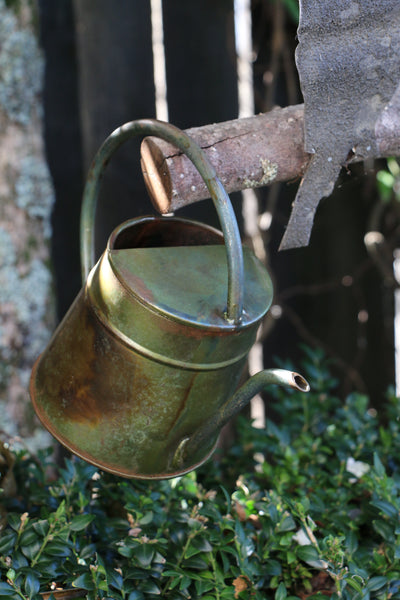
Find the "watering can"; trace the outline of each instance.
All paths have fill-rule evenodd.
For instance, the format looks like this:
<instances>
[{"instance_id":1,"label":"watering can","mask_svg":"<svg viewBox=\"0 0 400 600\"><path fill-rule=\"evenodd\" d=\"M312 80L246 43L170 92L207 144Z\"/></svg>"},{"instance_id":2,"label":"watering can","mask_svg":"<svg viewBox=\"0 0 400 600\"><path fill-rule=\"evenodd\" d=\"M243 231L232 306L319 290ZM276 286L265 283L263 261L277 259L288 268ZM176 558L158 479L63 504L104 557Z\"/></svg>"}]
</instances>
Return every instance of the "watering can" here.
<instances>
[{"instance_id":1,"label":"watering can","mask_svg":"<svg viewBox=\"0 0 400 600\"><path fill-rule=\"evenodd\" d=\"M97 153L90 169L83 197L81 224L81 251L84 286L33 368L30 387L32 401L39 418L54 437L74 453L100 468L125 477L160 479L182 475L196 468L213 454L222 427L259 392L272 382L308 392L308 383L300 374L279 369L262 371L252 377L236 392L249 351L254 343L258 327L272 300L272 283L264 267L248 248L242 246L234 213L229 198L202 150L183 132L172 125L155 120L140 120L125 124L109 136ZM126 140L137 135L154 135L172 143L190 158L206 182L219 217L222 231L197 222L179 218L146 216L130 220L120 225L112 232L103 255L94 267L93 226L100 183L106 165L114 151Z\"/></svg>"}]
</instances>

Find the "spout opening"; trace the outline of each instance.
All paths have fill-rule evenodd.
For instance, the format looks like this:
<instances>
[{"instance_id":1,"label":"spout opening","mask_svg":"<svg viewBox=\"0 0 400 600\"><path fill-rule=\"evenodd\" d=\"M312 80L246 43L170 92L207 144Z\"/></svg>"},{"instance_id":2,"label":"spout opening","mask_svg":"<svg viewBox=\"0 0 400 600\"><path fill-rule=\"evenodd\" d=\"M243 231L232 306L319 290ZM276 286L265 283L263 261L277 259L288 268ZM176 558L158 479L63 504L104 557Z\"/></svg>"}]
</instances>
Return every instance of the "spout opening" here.
<instances>
[{"instance_id":1,"label":"spout opening","mask_svg":"<svg viewBox=\"0 0 400 600\"><path fill-rule=\"evenodd\" d=\"M307 392L310 390L310 386L308 382L301 375L297 373L293 373L293 381L295 386L298 390L303 392Z\"/></svg>"}]
</instances>

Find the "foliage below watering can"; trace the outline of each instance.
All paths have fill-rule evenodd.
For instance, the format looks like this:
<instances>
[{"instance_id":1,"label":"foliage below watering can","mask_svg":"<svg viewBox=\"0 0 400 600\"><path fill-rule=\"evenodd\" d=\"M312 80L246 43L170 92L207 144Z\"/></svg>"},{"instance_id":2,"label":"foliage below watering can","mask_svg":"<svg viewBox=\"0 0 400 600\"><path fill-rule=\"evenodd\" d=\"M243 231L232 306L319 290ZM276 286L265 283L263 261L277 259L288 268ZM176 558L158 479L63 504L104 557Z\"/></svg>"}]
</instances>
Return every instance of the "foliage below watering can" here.
<instances>
[{"instance_id":1,"label":"foliage below watering can","mask_svg":"<svg viewBox=\"0 0 400 600\"><path fill-rule=\"evenodd\" d=\"M77 598L126 600L200 598L206 600L323 598L360 600L400 598L400 442L399 401L389 392L385 408L377 414L365 396L353 393L343 402L334 395L336 383L321 353L307 349L302 369L312 385L310 394L271 388L267 409L277 417L274 421L268 419L265 429L254 429L245 417L239 417L236 439L228 453L187 476L164 481L131 482L100 471L77 458L67 461L56 477L47 475L51 459L50 450L37 457L22 452L4 453L0 484L4 488L0 548L0 599Z\"/></svg>"}]
</instances>

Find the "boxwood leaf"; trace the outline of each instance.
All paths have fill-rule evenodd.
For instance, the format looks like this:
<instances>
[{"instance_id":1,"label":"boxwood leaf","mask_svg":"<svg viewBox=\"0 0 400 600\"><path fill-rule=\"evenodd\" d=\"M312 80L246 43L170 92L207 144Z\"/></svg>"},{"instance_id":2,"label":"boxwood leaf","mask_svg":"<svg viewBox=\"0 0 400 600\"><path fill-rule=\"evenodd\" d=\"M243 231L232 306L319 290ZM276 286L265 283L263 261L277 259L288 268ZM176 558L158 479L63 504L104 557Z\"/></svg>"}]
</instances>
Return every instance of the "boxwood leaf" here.
<instances>
[{"instance_id":1,"label":"boxwood leaf","mask_svg":"<svg viewBox=\"0 0 400 600\"><path fill-rule=\"evenodd\" d=\"M33 523L33 528L36 533L43 537L48 533L49 529L49 524L47 520L43 519L41 519Z\"/></svg>"},{"instance_id":2,"label":"boxwood leaf","mask_svg":"<svg viewBox=\"0 0 400 600\"><path fill-rule=\"evenodd\" d=\"M215 585L214 581L204 580L206 579L200 579L195 582L195 586L197 595L202 598L203 598L205 593L210 591L210 590L214 589Z\"/></svg>"},{"instance_id":3,"label":"boxwood leaf","mask_svg":"<svg viewBox=\"0 0 400 600\"><path fill-rule=\"evenodd\" d=\"M390 543L392 543L394 540L393 528L390 525L390 524L382 520L374 520L372 524L373 524L373 527L378 534L386 541Z\"/></svg>"},{"instance_id":4,"label":"boxwood leaf","mask_svg":"<svg viewBox=\"0 0 400 600\"><path fill-rule=\"evenodd\" d=\"M143 567L148 567L151 563L153 559L154 555L154 549L151 545L147 544L140 544L134 552L134 555Z\"/></svg>"},{"instance_id":5,"label":"boxwood leaf","mask_svg":"<svg viewBox=\"0 0 400 600\"><path fill-rule=\"evenodd\" d=\"M277 560L271 559L266 562L264 567L265 573L271 576L277 576L281 575L282 571L282 569L281 565Z\"/></svg>"},{"instance_id":6,"label":"boxwood leaf","mask_svg":"<svg viewBox=\"0 0 400 600\"><path fill-rule=\"evenodd\" d=\"M3 581L0 581L0 598L4 596L4 597L8 597L13 595L16 593L15 592L11 585Z\"/></svg>"},{"instance_id":7,"label":"boxwood leaf","mask_svg":"<svg viewBox=\"0 0 400 600\"><path fill-rule=\"evenodd\" d=\"M131 592L128 597L128 600L144 600L144 595L141 591L135 590Z\"/></svg>"},{"instance_id":8,"label":"boxwood leaf","mask_svg":"<svg viewBox=\"0 0 400 600\"><path fill-rule=\"evenodd\" d=\"M38 540L38 536L35 532L33 528L23 532L20 538L20 544L23 548L23 546L28 546L32 544L36 541Z\"/></svg>"},{"instance_id":9,"label":"boxwood leaf","mask_svg":"<svg viewBox=\"0 0 400 600\"><path fill-rule=\"evenodd\" d=\"M285 600L287 596L287 592L285 584L282 582L281 582L276 590L275 595L275 600Z\"/></svg>"},{"instance_id":10,"label":"boxwood leaf","mask_svg":"<svg viewBox=\"0 0 400 600\"><path fill-rule=\"evenodd\" d=\"M318 551L314 546L310 545L304 545L298 547L296 551L297 557L311 566L318 568L323 568L323 561L320 560Z\"/></svg>"},{"instance_id":11,"label":"boxwood leaf","mask_svg":"<svg viewBox=\"0 0 400 600\"><path fill-rule=\"evenodd\" d=\"M366 587L370 592L376 591L388 584L388 580L386 577L382 576L375 576L368 580Z\"/></svg>"},{"instance_id":12,"label":"boxwood leaf","mask_svg":"<svg viewBox=\"0 0 400 600\"><path fill-rule=\"evenodd\" d=\"M185 558L189 558L194 555L199 553L208 552L212 552L212 546L206 538L202 537L199 537L194 539L187 550L185 554Z\"/></svg>"},{"instance_id":13,"label":"boxwood leaf","mask_svg":"<svg viewBox=\"0 0 400 600\"><path fill-rule=\"evenodd\" d=\"M10 551L13 547L17 536L15 532L11 532L6 534L2 534L0 538L0 554L2 555L6 555L10 554Z\"/></svg>"},{"instance_id":14,"label":"boxwood leaf","mask_svg":"<svg viewBox=\"0 0 400 600\"><path fill-rule=\"evenodd\" d=\"M160 595L161 594L161 590L160 589L154 582L149 580L150 581L146 581L142 587L142 591L146 594Z\"/></svg>"},{"instance_id":15,"label":"boxwood leaf","mask_svg":"<svg viewBox=\"0 0 400 600\"><path fill-rule=\"evenodd\" d=\"M81 514L76 516L72 519L72 520L70 524L70 529L73 531L80 531L84 529L95 519L95 515L91 514Z\"/></svg>"},{"instance_id":16,"label":"boxwood leaf","mask_svg":"<svg viewBox=\"0 0 400 600\"><path fill-rule=\"evenodd\" d=\"M72 582L72 586L77 588L81 588L86 590L91 591L94 589L94 583L89 573L84 573L77 578Z\"/></svg>"},{"instance_id":17,"label":"boxwood leaf","mask_svg":"<svg viewBox=\"0 0 400 600\"><path fill-rule=\"evenodd\" d=\"M21 525L21 515L16 513L11 513L7 515L7 521L11 528L15 530L16 531L18 531Z\"/></svg>"},{"instance_id":18,"label":"boxwood leaf","mask_svg":"<svg viewBox=\"0 0 400 600\"><path fill-rule=\"evenodd\" d=\"M40 583L38 577L33 573L29 573L26 577L24 585L25 591L30 599L38 593L40 589Z\"/></svg>"},{"instance_id":19,"label":"boxwood leaf","mask_svg":"<svg viewBox=\"0 0 400 600\"><path fill-rule=\"evenodd\" d=\"M363 588L361 584L357 581L357 579L349 577L349 578L346 579L347 586L348 585L359 593L362 594L363 592Z\"/></svg>"},{"instance_id":20,"label":"boxwood leaf","mask_svg":"<svg viewBox=\"0 0 400 600\"><path fill-rule=\"evenodd\" d=\"M382 463L377 453L375 452L373 457L374 465L375 470L378 476L381 478L385 476L385 468Z\"/></svg>"},{"instance_id":21,"label":"boxwood leaf","mask_svg":"<svg viewBox=\"0 0 400 600\"><path fill-rule=\"evenodd\" d=\"M395 518L398 514L398 510L394 505L389 502L385 500L379 500L379 499L371 502L372 505L376 507L386 515L390 518Z\"/></svg>"},{"instance_id":22,"label":"boxwood leaf","mask_svg":"<svg viewBox=\"0 0 400 600\"><path fill-rule=\"evenodd\" d=\"M184 561L184 568L187 569L201 570L205 570L209 568L209 566L207 562L197 555L190 558Z\"/></svg>"},{"instance_id":23,"label":"boxwood leaf","mask_svg":"<svg viewBox=\"0 0 400 600\"><path fill-rule=\"evenodd\" d=\"M35 537L36 539L31 543L22 547L21 546L21 551L25 557L29 559L33 559L39 551L41 546L41 544L38 537L36 535Z\"/></svg>"},{"instance_id":24,"label":"boxwood leaf","mask_svg":"<svg viewBox=\"0 0 400 600\"><path fill-rule=\"evenodd\" d=\"M280 523L278 527L278 531L281 532L285 532L294 530L296 527L295 521L291 515L286 515Z\"/></svg>"},{"instance_id":25,"label":"boxwood leaf","mask_svg":"<svg viewBox=\"0 0 400 600\"><path fill-rule=\"evenodd\" d=\"M150 511L144 515L139 521L140 525L147 525L151 523L153 521L154 515L152 511Z\"/></svg>"},{"instance_id":26,"label":"boxwood leaf","mask_svg":"<svg viewBox=\"0 0 400 600\"><path fill-rule=\"evenodd\" d=\"M55 541L48 543L46 547L46 554L52 556L62 557L66 557L71 554L71 550L67 542L63 542L55 540Z\"/></svg>"}]
</instances>

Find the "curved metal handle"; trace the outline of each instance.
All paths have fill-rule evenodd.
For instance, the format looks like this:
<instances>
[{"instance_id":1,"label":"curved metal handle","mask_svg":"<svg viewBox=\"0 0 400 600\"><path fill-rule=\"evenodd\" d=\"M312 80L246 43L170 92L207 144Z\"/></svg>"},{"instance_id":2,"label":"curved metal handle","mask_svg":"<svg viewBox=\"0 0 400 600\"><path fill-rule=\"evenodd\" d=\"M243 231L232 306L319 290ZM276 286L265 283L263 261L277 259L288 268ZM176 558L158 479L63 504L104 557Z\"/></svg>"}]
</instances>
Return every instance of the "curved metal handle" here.
<instances>
[{"instance_id":1,"label":"curved metal handle","mask_svg":"<svg viewBox=\"0 0 400 600\"><path fill-rule=\"evenodd\" d=\"M227 254L228 268L228 286L226 319L233 324L239 324L243 310L243 285L244 279L243 256L240 235L235 215L229 198L213 167L200 147L185 133L171 124L152 119L142 119L127 123L115 130L104 142L96 154L89 171L83 195L80 226L82 279L84 283L95 261L94 240L94 228L96 209L101 180L108 162L115 151L127 140L138 135L149 135L159 137L171 143L188 156L199 172L206 184L218 214L224 237Z\"/></svg>"}]
</instances>

